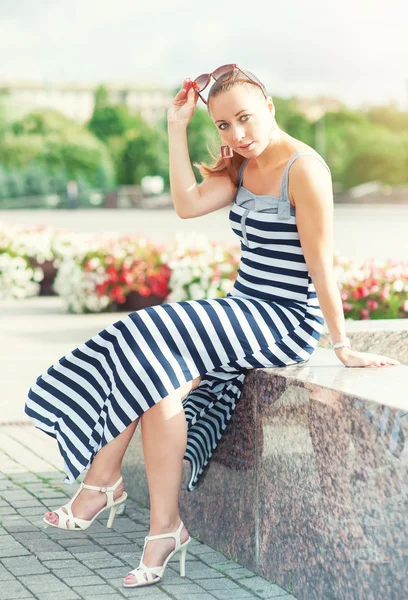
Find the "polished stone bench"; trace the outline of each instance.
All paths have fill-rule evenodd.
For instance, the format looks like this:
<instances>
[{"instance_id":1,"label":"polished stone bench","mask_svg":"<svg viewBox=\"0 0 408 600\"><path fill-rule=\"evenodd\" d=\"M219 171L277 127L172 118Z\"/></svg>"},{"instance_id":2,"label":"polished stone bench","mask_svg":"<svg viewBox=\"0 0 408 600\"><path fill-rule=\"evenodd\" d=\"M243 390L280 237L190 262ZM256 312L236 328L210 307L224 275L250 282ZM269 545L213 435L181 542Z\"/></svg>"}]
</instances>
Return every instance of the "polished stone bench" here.
<instances>
[{"instance_id":1,"label":"polished stone bench","mask_svg":"<svg viewBox=\"0 0 408 600\"><path fill-rule=\"evenodd\" d=\"M345 326L347 335L350 339L353 349L364 352L373 352L389 356L398 360L403 364L408 364L408 318L406 319L387 319L365 320L356 320L346 319ZM331 348L331 339L326 326L320 339L318 347L325 348Z\"/></svg>"},{"instance_id":2,"label":"polished stone bench","mask_svg":"<svg viewBox=\"0 0 408 600\"><path fill-rule=\"evenodd\" d=\"M380 368L345 369L333 351L318 348L306 364L273 369L254 369L247 375L244 391L230 425L211 461L199 488L191 493L186 491L190 463L184 462L180 504L182 517L189 529L204 542L294 594L298 600L404 600L408 598L408 367L404 365ZM139 426L125 458L124 472L130 496L148 506L149 502Z\"/></svg>"}]
</instances>

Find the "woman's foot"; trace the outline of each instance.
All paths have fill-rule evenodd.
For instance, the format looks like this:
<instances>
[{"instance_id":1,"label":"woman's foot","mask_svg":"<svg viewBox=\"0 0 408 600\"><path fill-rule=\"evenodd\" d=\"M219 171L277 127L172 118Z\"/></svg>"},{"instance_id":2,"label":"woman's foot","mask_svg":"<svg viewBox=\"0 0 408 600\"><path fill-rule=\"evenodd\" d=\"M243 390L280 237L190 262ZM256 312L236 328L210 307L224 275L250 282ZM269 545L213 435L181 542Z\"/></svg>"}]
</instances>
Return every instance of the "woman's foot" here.
<instances>
[{"instance_id":1,"label":"woman's foot","mask_svg":"<svg viewBox=\"0 0 408 600\"><path fill-rule=\"evenodd\" d=\"M107 505L107 496L105 492L95 491L94 490L82 489L72 505L72 512L74 516L83 519L89 520L100 510ZM47 521L54 525L58 525L59 519L58 515L54 512L47 512L44 516ZM115 490L113 496L114 500L118 499L124 492L124 483L122 481ZM113 479L106 484L106 487L113 486L119 477L116 475ZM101 486L105 484L99 482L83 481L87 484ZM63 512L68 512L63 508ZM70 524L68 519L67 526Z\"/></svg>"},{"instance_id":2,"label":"woman's foot","mask_svg":"<svg viewBox=\"0 0 408 600\"><path fill-rule=\"evenodd\" d=\"M143 564L148 567L160 566L163 565L169 554L175 549L176 541L174 537L169 537L163 539L153 540L149 540L144 551L143 557ZM180 520L176 524L169 527L155 530L151 529L148 535L157 535L176 531L180 524ZM180 535L180 540L181 544L185 543L189 537L186 527L183 525ZM128 575L122 580L126 584L132 584L137 582L137 581L134 575ZM153 574L153 579L157 579L157 576ZM146 573L143 577L147 580Z\"/></svg>"}]
</instances>

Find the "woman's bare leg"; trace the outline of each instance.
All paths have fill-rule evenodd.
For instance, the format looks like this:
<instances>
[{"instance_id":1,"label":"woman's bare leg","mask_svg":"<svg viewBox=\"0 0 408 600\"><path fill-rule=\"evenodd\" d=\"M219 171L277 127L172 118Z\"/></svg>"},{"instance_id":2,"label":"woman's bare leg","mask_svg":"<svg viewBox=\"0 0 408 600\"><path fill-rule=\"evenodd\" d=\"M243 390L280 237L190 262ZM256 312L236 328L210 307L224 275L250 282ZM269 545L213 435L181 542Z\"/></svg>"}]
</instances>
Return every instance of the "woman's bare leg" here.
<instances>
[{"instance_id":1,"label":"woman's bare leg","mask_svg":"<svg viewBox=\"0 0 408 600\"><path fill-rule=\"evenodd\" d=\"M140 417L139 417L122 432L117 437L102 448L96 455L83 481L89 485L102 486L112 486L119 479L121 472L122 461L128 446L133 435ZM102 507L106 505L106 494L98 491L83 489L72 505L72 512L76 517L88 520L94 516ZM45 516L47 520L55 524L58 524L58 516L53 512L48 512ZM115 491L114 496L115 499L121 496L124 490L123 481Z\"/></svg>"},{"instance_id":2,"label":"woman's bare leg","mask_svg":"<svg viewBox=\"0 0 408 600\"><path fill-rule=\"evenodd\" d=\"M185 413L181 402L184 396L199 384L201 376L179 388L158 403L141 416L142 440L145 465L148 482L150 499L150 526L149 535L155 535L175 531L181 522L178 504L182 473L182 463L185 452L187 440L187 429ZM162 565L165 559L175 546L175 538L148 541L143 559L144 564L149 567ZM181 543L185 542L189 536L187 530L184 526L181 533ZM135 582L134 576L130 575L123 580L127 583Z\"/></svg>"}]
</instances>

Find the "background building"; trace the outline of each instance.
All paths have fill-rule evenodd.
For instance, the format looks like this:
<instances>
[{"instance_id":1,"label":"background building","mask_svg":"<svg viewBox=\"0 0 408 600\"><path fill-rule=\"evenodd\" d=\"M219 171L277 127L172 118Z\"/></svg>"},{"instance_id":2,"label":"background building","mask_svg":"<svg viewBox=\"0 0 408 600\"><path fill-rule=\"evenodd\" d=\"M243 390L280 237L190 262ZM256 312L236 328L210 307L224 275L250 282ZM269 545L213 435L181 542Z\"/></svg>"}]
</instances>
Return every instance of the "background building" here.
<instances>
[{"instance_id":1,"label":"background building","mask_svg":"<svg viewBox=\"0 0 408 600\"><path fill-rule=\"evenodd\" d=\"M95 94L98 84L66 83L47 83L24 81L4 81L0 82L0 97L3 101L4 107L11 118L19 118L31 110L38 108L49 108L57 110L69 117L81 122L89 121L93 111L95 102ZM167 87L151 84L129 84L103 84L108 92L108 100L113 104L126 104L131 112L140 112L145 120L151 123L155 122L164 115L172 99L172 91Z\"/></svg>"},{"instance_id":2,"label":"background building","mask_svg":"<svg viewBox=\"0 0 408 600\"><path fill-rule=\"evenodd\" d=\"M321 118L326 112L337 112L344 108L344 104L336 98L332 97L321 96L313 98L305 98L295 97L295 107L297 111L306 116L311 121L315 121Z\"/></svg>"}]
</instances>

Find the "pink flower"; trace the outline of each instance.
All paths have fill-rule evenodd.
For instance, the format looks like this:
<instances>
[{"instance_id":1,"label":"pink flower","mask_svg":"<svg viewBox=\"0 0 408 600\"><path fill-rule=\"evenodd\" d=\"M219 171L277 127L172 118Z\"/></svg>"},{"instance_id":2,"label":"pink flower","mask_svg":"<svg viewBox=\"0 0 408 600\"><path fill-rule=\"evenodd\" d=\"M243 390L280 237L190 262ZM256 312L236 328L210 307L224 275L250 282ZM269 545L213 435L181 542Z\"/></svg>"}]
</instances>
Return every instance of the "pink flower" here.
<instances>
[{"instance_id":1,"label":"pink flower","mask_svg":"<svg viewBox=\"0 0 408 600\"><path fill-rule=\"evenodd\" d=\"M368 310L366 309L361 309L361 315L362 319L367 320L365 319L370 319L370 314Z\"/></svg>"},{"instance_id":2,"label":"pink flower","mask_svg":"<svg viewBox=\"0 0 408 600\"><path fill-rule=\"evenodd\" d=\"M352 293L352 297L357 300L368 296L370 292L366 286L361 286L360 284Z\"/></svg>"},{"instance_id":3,"label":"pink flower","mask_svg":"<svg viewBox=\"0 0 408 600\"><path fill-rule=\"evenodd\" d=\"M343 302L343 308L344 312L348 312L352 310L353 306L349 303L347 302Z\"/></svg>"},{"instance_id":4,"label":"pink flower","mask_svg":"<svg viewBox=\"0 0 408 600\"><path fill-rule=\"evenodd\" d=\"M344 289L341 293L341 297L344 301L348 299L348 292L345 290Z\"/></svg>"},{"instance_id":5,"label":"pink flower","mask_svg":"<svg viewBox=\"0 0 408 600\"><path fill-rule=\"evenodd\" d=\"M378 307L378 302L374 300L368 300L367 303L367 308L370 310L376 310Z\"/></svg>"},{"instance_id":6,"label":"pink flower","mask_svg":"<svg viewBox=\"0 0 408 600\"><path fill-rule=\"evenodd\" d=\"M387 284L385 284L380 294L381 299L383 299L385 300L389 298L389 285Z\"/></svg>"}]
</instances>

